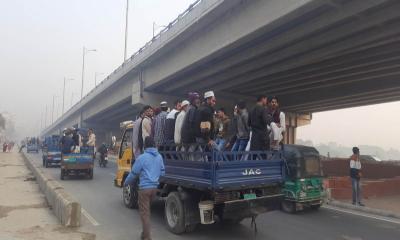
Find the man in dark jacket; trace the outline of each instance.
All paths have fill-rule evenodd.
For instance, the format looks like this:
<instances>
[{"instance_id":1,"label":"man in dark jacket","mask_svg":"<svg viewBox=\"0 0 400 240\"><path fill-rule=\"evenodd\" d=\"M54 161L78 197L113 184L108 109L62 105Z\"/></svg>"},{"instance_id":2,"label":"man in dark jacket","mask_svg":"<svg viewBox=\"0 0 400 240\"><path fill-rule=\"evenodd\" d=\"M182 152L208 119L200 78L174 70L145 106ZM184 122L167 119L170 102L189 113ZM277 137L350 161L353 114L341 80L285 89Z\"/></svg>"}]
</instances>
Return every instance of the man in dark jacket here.
<instances>
[{"instance_id":1,"label":"man in dark jacket","mask_svg":"<svg viewBox=\"0 0 400 240\"><path fill-rule=\"evenodd\" d=\"M269 141L267 135L267 126L271 123L272 119L268 113L266 107L268 102L266 95L262 95L257 98L257 102L255 106L251 112L249 116L249 126L251 127L252 133L251 141L250 146L250 150L255 151L260 151L269 150Z\"/></svg>"},{"instance_id":2,"label":"man in dark jacket","mask_svg":"<svg viewBox=\"0 0 400 240\"><path fill-rule=\"evenodd\" d=\"M213 144L215 131L214 120L214 111L215 113L214 107L216 104L216 99L213 91L209 91L204 94L205 101L199 108L195 119L196 139L196 143L200 145L208 144L211 145Z\"/></svg>"},{"instance_id":3,"label":"man in dark jacket","mask_svg":"<svg viewBox=\"0 0 400 240\"><path fill-rule=\"evenodd\" d=\"M187 150L195 148L194 144L196 143L196 139L195 130L196 128L195 123L198 107L199 109L200 103L200 99L199 94L195 92L192 92L188 94L188 98L190 102L190 106L188 107L187 112L184 119L181 131L181 139L184 149Z\"/></svg>"}]
</instances>

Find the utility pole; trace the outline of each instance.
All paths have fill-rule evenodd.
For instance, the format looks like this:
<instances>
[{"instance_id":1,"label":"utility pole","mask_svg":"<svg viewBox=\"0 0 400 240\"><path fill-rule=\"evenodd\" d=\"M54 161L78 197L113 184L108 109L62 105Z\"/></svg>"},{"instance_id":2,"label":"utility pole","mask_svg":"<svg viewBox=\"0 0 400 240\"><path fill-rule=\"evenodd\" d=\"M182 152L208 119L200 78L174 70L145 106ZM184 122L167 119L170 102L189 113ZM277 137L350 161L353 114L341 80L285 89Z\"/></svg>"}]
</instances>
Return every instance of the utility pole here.
<instances>
[{"instance_id":1,"label":"utility pole","mask_svg":"<svg viewBox=\"0 0 400 240\"><path fill-rule=\"evenodd\" d=\"M127 47L128 31L128 20L129 4L129 0L126 0L126 15L125 32L125 39L124 56L124 62L126 59L127 51Z\"/></svg>"},{"instance_id":2,"label":"utility pole","mask_svg":"<svg viewBox=\"0 0 400 240\"><path fill-rule=\"evenodd\" d=\"M81 101L83 97L84 78L84 74L85 64L85 55L89 52L94 52L97 50L95 49L86 49L84 45L83 50L83 55L82 68L82 72L81 89Z\"/></svg>"},{"instance_id":3,"label":"utility pole","mask_svg":"<svg viewBox=\"0 0 400 240\"><path fill-rule=\"evenodd\" d=\"M45 125L45 129L47 126L47 115L48 117L47 109L48 109L46 104L45 117L44 123Z\"/></svg>"},{"instance_id":4,"label":"utility pole","mask_svg":"<svg viewBox=\"0 0 400 240\"><path fill-rule=\"evenodd\" d=\"M54 111L55 99L55 95L53 95L52 110L52 119L51 117L52 121L51 121L53 125L54 121Z\"/></svg>"}]
</instances>

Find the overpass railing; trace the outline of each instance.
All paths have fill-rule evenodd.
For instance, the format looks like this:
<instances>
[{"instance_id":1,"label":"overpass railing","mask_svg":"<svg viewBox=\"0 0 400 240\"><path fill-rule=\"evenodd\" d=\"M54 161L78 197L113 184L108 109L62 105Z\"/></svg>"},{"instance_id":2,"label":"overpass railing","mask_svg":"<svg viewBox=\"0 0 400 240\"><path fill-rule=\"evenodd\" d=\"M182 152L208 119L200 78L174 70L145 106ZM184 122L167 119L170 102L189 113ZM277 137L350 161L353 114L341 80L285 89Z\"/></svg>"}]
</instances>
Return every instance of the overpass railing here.
<instances>
[{"instance_id":1,"label":"overpass railing","mask_svg":"<svg viewBox=\"0 0 400 240\"><path fill-rule=\"evenodd\" d=\"M131 62L139 55L157 40L161 38L162 35L168 31L187 15L197 6L204 0L197 0L191 4L185 11L178 15L178 17L176 18L163 28L149 41L129 58L126 60L116 69L105 78L94 88L88 93L79 101L72 106L64 115L66 115L70 112L86 98L96 89L101 86L105 82L109 80L115 74L123 68L127 63ZM62 115L60 118L55 121L56 124L58 121L62 121ZM44 129L45 132L49 129Z\"/></svg>"}]
</instances>

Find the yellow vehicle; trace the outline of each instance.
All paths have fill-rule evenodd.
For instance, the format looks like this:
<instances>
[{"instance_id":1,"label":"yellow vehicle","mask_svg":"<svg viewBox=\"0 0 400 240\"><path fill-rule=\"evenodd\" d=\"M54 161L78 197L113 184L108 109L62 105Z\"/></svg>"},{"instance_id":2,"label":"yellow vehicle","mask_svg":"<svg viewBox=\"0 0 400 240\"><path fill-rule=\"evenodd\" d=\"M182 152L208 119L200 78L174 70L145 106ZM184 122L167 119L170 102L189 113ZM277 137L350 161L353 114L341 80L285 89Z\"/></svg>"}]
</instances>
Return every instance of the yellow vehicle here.
<instances>
[{"instance_id":1,"label":"yellow vehicle","mask_svg":"<svg viewBox=\"0 0 400 240\"><path fill-rule=\"evenodd\" d=\"M123 184L130 171L134 160L134 157L132 143L133 121L128 121L120 124L120 127L123 132L121 143L119 149L117 163L117 171L116 176L114 180L114 184L116 187L123 188L123 198L125 206L129 208L137 208L137 191L131 191L132 187L130 186L123 187Z\"/></svg>"}]
</instances>

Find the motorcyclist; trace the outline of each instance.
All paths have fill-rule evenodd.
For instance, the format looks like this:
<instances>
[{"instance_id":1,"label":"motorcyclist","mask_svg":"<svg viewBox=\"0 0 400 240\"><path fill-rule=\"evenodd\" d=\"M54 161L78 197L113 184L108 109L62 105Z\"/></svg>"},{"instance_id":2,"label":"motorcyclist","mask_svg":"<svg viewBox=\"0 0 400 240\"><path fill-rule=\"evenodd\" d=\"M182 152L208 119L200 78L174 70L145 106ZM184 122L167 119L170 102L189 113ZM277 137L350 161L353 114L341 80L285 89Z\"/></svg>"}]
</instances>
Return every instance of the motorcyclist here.
<instances>
[{"instance_id":1,"label":"motorcyclist","mask_svg":"<svg viewBox=\"0 0 400 240\"><path fill-rule=\"evenodd\" d=\"M98 151L100 154L100 165L102 165L106 166L107 162L106 155L108 151L108 148L106 144L104 143L102 143L98 150Z\"/></svg>"}]
</instances>

